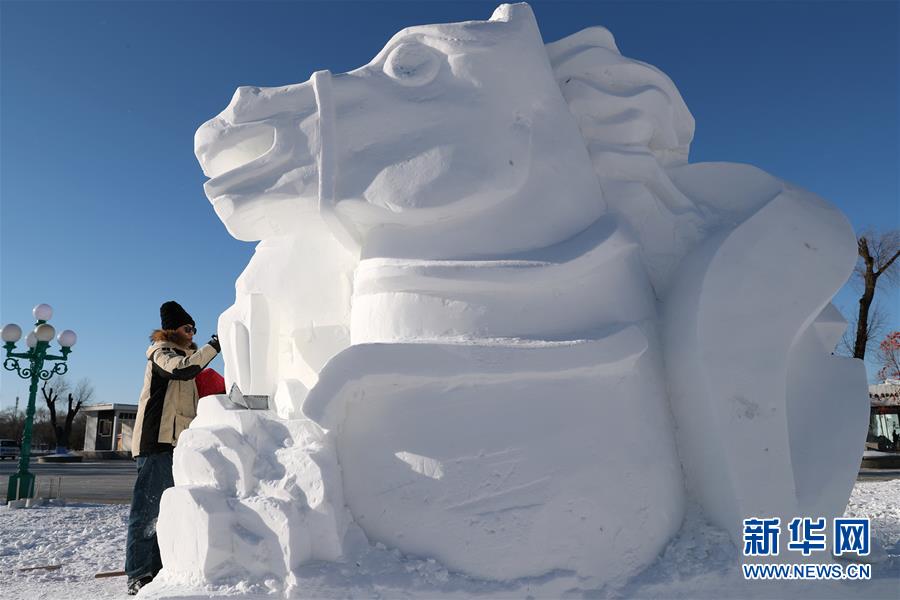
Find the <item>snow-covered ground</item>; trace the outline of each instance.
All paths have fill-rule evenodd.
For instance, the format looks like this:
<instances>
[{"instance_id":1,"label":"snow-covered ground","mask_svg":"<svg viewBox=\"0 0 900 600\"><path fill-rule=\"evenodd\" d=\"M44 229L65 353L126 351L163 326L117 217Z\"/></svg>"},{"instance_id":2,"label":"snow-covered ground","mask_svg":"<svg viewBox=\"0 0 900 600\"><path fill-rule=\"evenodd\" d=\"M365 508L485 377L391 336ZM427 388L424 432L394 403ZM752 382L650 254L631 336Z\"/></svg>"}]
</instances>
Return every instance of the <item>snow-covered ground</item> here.
<instances>
[{"instance_id":1,"label":"snow-covered ground","mask_svg":"<svg viewBox=\"0 0 900 600\"><path fill-rule=\"evenodd\" d=\"M479 596L514 598L785 598L831 598L900 599L900 480L863 481L856 484L845 515L871 517L874 545L882 551L876 553L872 580L817 584L793 582L765 583L744 581L737 565L737 553L724 532L709 526L697 512L690 510L683 529L654 564L633 579L596 590L570 573L558 572L539 578L503 583L487 583L448 572L434 561L405 557L384 547L373 547L343 563L321 563L305 566L292 598L461 598ZM50 599L69 600L126 598L124 578L94 579L95 572L117 570L122 566L128 506L121 505L76 505L18 510L0 509L0 598L29 600ZM143 590L140 598L205 598L219 596L238 596L243 599L279 596L276 581L267 588L178 589L161 579ZM30 567L60 565L59 570L22 570Z\"/></svg>"}]
</instances>

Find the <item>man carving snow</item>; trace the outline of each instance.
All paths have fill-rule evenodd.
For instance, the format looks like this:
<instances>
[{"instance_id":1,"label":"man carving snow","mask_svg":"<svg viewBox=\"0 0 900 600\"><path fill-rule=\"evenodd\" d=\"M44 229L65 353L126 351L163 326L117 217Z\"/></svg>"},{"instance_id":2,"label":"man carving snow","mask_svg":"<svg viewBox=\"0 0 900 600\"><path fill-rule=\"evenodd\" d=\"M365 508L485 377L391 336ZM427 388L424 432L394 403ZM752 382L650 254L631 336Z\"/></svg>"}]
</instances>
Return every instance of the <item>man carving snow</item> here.
<instances>
[{"instance_id":1,"label":"man carving snow","mask_svg":"<svg viewBox=\"0 0 900 600\"><path fill-rule=\"evenodd\" d=\"M127 538L125 571L128 576L128 593L132 595L152 580L162 567L156 532L156 522L159 512L159 502L164 490L174 485L172 473L172 453L180 433L188 427L196 414L198 395L194 379L201 371L221 350L216 334L199 350L192 340L197 330L193 319L176 301L168 301L160 307L161 327L150 335L152 343L146 352L147 362L132 441L132 453L136 460L138 472L133 493Z\"/></svg>"}]
</instances>

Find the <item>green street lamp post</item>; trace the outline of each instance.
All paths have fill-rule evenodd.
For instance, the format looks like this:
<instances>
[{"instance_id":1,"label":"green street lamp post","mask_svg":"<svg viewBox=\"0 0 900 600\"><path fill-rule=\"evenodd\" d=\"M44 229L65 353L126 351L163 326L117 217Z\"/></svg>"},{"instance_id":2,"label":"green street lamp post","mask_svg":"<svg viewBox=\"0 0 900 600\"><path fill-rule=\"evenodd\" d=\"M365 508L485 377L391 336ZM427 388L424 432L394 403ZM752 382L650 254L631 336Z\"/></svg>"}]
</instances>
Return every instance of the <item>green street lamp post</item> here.
<instances>
[{"instance_id":1,"label":"green street lamp post","mask_svg":"<svg viewBox=\"0 0 900 600\"><path fill-rule=\"evenodd\" d=\"M38 384L40 380L48 380L55 374L61 375L67 372L68 368L66 361L72 346L76 343L77 337L74 331L66 330L60 333L57 339L61 347L61 356L47 354L56 331L47 321L52 317L53 308L46 304L40 304L33 309L33 315L36 320L34 328L26 337L27 352L13 352L23 332L18 325L11 323L4 326L1 335L6 355L3 365L6 370L15 371L22 379L30 379L29 398L26 413L26 419L17 473L10 476L7 492L7 501L34 497L34 476L28 469L31 451L32 430ZM51 369L44 369L45 361L52 361L56 363ZM28 366L20 366L19 359L28 360Z\"/></svg>"}]
</instances>

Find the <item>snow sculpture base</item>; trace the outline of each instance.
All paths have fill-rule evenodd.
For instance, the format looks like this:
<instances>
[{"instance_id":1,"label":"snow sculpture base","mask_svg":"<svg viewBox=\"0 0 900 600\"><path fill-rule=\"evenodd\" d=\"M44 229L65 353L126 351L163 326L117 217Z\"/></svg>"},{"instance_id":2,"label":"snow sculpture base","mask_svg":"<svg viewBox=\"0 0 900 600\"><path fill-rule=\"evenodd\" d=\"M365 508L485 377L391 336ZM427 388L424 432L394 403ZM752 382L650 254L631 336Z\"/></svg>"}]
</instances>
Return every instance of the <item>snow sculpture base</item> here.
<instances>
[{"instance_id":1,"label":"snow sculpture base","mask_svg":"<svg viewBox=\"0 0 900 600\"><path fill-rule=\"evenodd\" d=\"M369 539L414 555L434 556L449 568L487 579L515 579L560 569L604 581L636 572L655 557L679 527L683 513L683 486L661 380L639 374L654 371L645 335L634 326L600 340L466 345L410 344L364 344L349 348L330 361L302 409L311 418L283 421L268 411L231 410L224 396L204 398L197 420L179 443L175 465L176 488L164 494L164 508L179 516L160 523L161 548L170 579L225 581L250 575L289 578L292 570L312 558L335 560L343 554L348 521L340 509L342 496L352 518ZM616 485L609 485L609 470L618 471Z\"/></svg>"},{"instance_id":2,"label":"snow sculpture base","mask_svg":"<svg viewBox=\"0 0 900 600\"><path fill-rule=\"evenodd\" d=\"M638 374L652 372L645 335L633 326L607 338L569 343L462 345L405 344L353 346L334 359L324 370L320 384L304 403L304 412L334 434L343 475L345 499L354 519L371 540L416 556L433 556L449 568L487 579L513 579L561 569L604 580L632 573L653 559L680 525L683 512L683 488L661 381ZM608 479L611 471L618 472L615 486Z\"/></svg>"},{"instance_id":3,"label":"snow sculpture base","mask_svg":"<svg viewBox=\"0 0 900 600\"><path fill-rule=\"evenodd\" d=\"M331 439L314 423L306 419L284 420L267 410L236 409L224 395L201 398L196 419L180 438L172 463L175 487L164 492L160 513L173 517L160 519L157 528L162 559L170 578L187 582L252 580L274 578L290 585L295 568L311 560L337 560L344 552L344 538L350 522L345 511L336 454Z\"/></svg>"}]
</instances>

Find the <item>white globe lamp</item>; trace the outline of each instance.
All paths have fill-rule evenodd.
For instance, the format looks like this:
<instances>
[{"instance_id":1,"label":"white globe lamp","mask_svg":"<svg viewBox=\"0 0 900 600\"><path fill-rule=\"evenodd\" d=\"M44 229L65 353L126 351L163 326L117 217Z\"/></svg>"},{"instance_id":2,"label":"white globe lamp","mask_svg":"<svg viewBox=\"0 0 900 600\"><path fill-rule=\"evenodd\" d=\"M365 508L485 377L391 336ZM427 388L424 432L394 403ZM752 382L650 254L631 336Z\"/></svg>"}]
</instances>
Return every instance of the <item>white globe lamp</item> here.
<instances>
[{"instance_id":1,"label":"white globe lamp","mask_svg":"<svg viewBox=\"0 0 900 600\"><path fill-rule=\"evenodd\" d=\"M51 306L47 304L40 304L35 306L33 310L33 315L36 320L49 321L53 314L53 310Z\"/></svg>"},{"instance_id":2,"label":"white globe lamp","mask_svg":"<svg viewBox=\"0 0 900 600\"><path fill-rule=\"evenodd\" d=\"M15 343L21 338L22 332L21 328L16 324L11 323L4 326L0 335L2 338L3 342L10 343Z\"/></svg>"},{"instance_id":3,"label":"white globe lamp","mask_svg":"<svg viewBox=\"0 0 900 600\"><path fill-rule=\"evenodd\" d=\"M35 328L34 332L36 337L38 341L43 342L49 342L53 339L56 334L54 327L48 323L44 323Z\"/></svg>"},{"instance_id":4,"label":"white globe lamp","mask_svg":"<svg viewBox=\"0 0 900 600\"><path fill-rule=\"evenodd\" d=\"M76 344L77 340L77 336L75 332L67 329L63 331L58 335L57 340L61 347L70 348Z\"/></svg>"}]
</instances>

